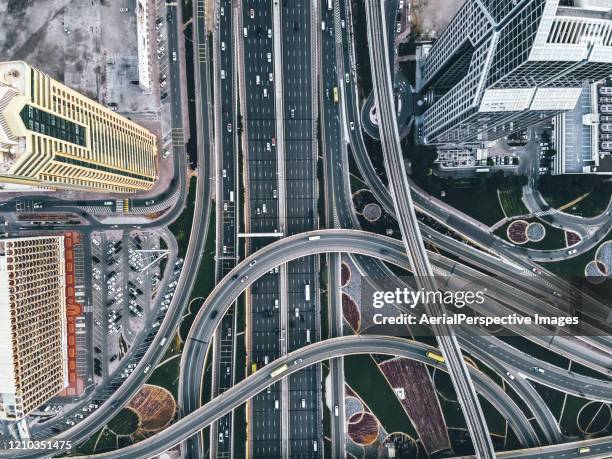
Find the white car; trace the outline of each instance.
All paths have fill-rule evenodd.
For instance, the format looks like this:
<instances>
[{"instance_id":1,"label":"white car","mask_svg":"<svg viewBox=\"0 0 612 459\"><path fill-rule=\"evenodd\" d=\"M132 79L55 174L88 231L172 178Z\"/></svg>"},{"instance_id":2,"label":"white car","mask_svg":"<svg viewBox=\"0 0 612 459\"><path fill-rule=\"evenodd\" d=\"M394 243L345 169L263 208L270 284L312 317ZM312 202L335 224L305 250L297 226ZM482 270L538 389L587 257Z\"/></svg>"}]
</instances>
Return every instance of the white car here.
<instances>
[{"instance_id":1,"label":"white car","mask_svg":"<svg viewBox=\"0 0 612 459\"><path fill-rule=\"evenodd\" d=\"M172 54L172 60L176 62L177 60L177 56L176 52L173 51Z\"/></svg>"}]
</instances>

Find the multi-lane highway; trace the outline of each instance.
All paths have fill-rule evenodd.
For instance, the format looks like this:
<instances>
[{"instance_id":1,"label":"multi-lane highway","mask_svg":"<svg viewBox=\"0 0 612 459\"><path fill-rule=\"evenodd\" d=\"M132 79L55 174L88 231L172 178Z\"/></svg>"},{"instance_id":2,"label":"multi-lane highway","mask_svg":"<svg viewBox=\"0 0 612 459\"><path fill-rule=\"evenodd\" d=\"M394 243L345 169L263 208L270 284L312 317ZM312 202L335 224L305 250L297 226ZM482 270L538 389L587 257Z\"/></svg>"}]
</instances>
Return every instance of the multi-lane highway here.
<instances>
[{"instance_id":1,"label":"multi-lane highway","mask_svg":"<svg viewBox=\"0 0 612 459\"><path fill-rule=\"evenodd\" d=\"M381 336L348 336L323 341L307 346L265 366L215 399L159 433L134 445L122 449L122 457L126 459L148 457L155 455L178 443L235 408L280 379L291 373L335 356L368 353L388 354L416 360L447 370L446 366L428 358L425 353L437 349L424 344L395 337ZM511 426L522 436L521 429L531 430L529 425L521 421L523 417L516 406L499 387L477 370L470 366L470 372L480 392L498 408L505 417L511 418ZM580 457L604 458L601 452L609 452L612 447L612 438L606 438L550 447L542 447L538 450L539 456L531 456L532 450L521 450L502 457L547 457L548 450L555 453L570 455L581 445L596 445L597 450L592 446L590 452ZM116 452L97 454L97 458L115 457Z\"/></svg>"}]
</instances>

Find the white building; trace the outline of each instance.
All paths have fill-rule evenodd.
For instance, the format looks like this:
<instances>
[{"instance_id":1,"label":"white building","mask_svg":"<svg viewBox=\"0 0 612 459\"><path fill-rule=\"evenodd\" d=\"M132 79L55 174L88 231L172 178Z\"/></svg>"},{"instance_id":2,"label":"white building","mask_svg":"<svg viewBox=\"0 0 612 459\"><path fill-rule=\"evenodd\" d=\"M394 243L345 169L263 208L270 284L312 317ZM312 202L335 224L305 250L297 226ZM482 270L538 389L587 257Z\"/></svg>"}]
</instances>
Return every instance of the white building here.
<instances>
[{"instance_id":1,"label":"white building","mask_svg":"<svg viewBox=\"0 0 612 459\"><path fill-rule=\"evenodd\" d=\"M68 377L64 238L60 236L43 236L0 240L0 419L21 419L54 396L68 385Z\"/></svg>"}]
</instances>

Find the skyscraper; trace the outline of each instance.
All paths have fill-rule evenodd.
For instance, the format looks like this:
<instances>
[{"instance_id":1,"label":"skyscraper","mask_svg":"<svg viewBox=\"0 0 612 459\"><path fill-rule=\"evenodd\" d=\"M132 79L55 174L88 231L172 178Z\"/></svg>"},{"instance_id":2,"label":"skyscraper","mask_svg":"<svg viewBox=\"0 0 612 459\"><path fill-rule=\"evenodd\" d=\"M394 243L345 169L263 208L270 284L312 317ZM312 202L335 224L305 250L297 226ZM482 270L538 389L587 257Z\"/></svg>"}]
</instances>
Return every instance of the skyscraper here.
<instances>
[{"instance_id":1,"label":"skyscraper","mask_svg":"<svg viewBox=\"0 0 612 459\"><path fill-rule=\"evenodd\" d=\"M598 80L612 74L612 18L597 0L467 0L463 6L439 39L421 59L419 67L419 91L430 93L432 102L423 115L423 132L427 143L466 143L496 139L576 106L585 80Z\"/></svg>"},{"instance_id":2,"label":"skyscraper","mask_svg":"<svg viewBox=\"0 0 612 459\"><path fill-rule=\"evenodd\" d=\"M102 105L69 88L23 62L0 63L0 182L5 182L62 189L75 189L88 191L133 192L152 189L158 175L156 137L142 127Z\"/></svg>"},{"instance_id":3,"label":"skyscraper","mask_svg":"<svg viewBox=\"0 0 612 459\"><path fill-rule=\"evenodd\" d=\"M68 385L64 240L63 236L43 236L0 240L0 419L21 419Z\"/></svg>"}]
</instances>

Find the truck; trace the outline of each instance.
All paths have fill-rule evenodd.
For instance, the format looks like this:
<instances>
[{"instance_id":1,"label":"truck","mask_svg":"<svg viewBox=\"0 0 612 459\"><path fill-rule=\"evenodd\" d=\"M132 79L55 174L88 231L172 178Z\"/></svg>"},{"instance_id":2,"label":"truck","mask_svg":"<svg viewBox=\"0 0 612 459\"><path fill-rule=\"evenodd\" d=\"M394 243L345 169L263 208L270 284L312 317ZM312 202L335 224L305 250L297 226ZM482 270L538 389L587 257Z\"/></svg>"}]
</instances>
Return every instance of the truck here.
<instances>
[{"instance_id":1,"label":"truck","mask_svg":"<svg viewBox=\"0 0 612 459\"><path fill-rule=\"evenodd\" d=\"M442 363L446 362L445 361L442 355L439 354L431 351L428 351L426 354L427 357L438 362Z\"/></svg>"},{"instance_id":2,"label":"truck","mask_svg":"<svg viewBox=\"0 0 612 459\"><path fill-rule=\"evenodd\" d=\"M333 8L333 0L328 0L328 9L330 12Z\"/></svg>"},{"instance_id":3,"label":"truck","mask_svg":"<svg viewBox=\"0 0 612 459\"><path fill-rule=\"evenodd\" d=\"M286 363L274 370L270 373L271 378L273 378L283 373L288 369L288 365Z\"/></svg>"}]
</instances>

